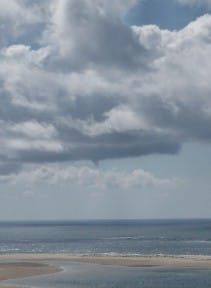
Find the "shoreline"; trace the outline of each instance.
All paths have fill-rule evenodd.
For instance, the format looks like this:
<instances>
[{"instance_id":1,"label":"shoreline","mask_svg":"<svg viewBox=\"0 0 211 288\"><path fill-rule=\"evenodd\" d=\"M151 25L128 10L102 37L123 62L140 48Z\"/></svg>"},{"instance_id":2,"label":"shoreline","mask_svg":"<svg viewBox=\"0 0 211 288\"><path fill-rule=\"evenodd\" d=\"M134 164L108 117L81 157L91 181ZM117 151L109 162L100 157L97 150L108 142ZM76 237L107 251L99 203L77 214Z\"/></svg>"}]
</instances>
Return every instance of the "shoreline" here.
<instances>
[{"instance_id":1,"label":"shoreline","mask_svg":"<svg viewBox=\"0 0 211 288\"><path fill-rule=\"evenodd\" d=\"M34 276L45 275L62 271L62 268L58 266L54 266L49 262L54 261L61 261L85 263L116 266L139 267L145 268L149 267L172 268L186 268L211 269L211 256L193 255L155 255L119 254L115 255L111 254L79 254L61 253L57 254L49 253L44 254L32 253L23 253L18 254L0 254L0 288L14 288L19 287L14 285L12 286L1 281Z\"/></svg>"}]
</instances>

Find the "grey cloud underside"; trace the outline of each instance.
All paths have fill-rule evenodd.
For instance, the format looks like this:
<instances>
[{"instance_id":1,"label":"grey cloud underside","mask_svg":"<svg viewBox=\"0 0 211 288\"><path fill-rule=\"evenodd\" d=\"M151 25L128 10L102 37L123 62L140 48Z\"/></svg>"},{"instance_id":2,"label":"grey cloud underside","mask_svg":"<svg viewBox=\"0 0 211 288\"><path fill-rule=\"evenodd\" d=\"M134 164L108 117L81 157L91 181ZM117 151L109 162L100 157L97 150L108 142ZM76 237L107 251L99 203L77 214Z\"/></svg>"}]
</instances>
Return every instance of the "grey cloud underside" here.
<instances>
[{"instance_id":1,"label":"grey cloud underside","mask_svg":"<svg viewBox=\"0 0 211 288\"><path fill-rule=\"evenodd\" d=\"M108 159L131 157L153 154L174 154L178 152L180 148L180 144L172 140L165 136L155 135L138 135L137 131L133 133L116 133L95 137L89 137L82 135L74 135L74 131L70 131L73 132L68 135L72 147L61 152L57 152L33 151L34 150L20 152L18 153L19 161L36 163L49 162L74 161L81 160L87 160L98 161Z\"/></svg>"},{"instance_id":2,"label":"grey cloud underside","mask_svg":"<svg viewBox=\"0 0 211 288\"><path fill-rule=\"evenodd\" d=\"M10 160L6 157L5 157L2 155L0 155L0 176L2 176L17 173L21 170L21 163L17 162L17 160L14 162Z\"/></svg>"},{"instance_id":3,"label":"grey cloud underside","mask_svg":"<svg viewBox=\"0 0 211 288\"><path fill-rule=\"evenodd\" d=\"M0 48L0 144L1 148L0 165L0 174L17 173L24 163L33 163L87 160L97 161L107 159L142 156L152 154L177 154L184 141L211 141L211 88L209 76L211 72L209 63L211 55L211 15L205 15L178 32L163 30L156 26L129 27L122 21L123 13L135 2L129 0L112 2L100 0L81 0L29 1L10 0L10 11L3 4L0 14L0 22L9 25L12 30L4 30Z\"/></svg>"},{"instance_id":4,"label":"grey cloud underside","mask_svg":"<svg viewBox=\"0 0 211 288\"><path fill-rule=\"evenodd\" d=\"M124 99L122 99L117 95L113 95L110 97L105 96L107 95L101 95L93 93L90 97L86 97L86 95L77 97L74 101L69 101L65 97L58 99L58 106L61 112L61 114L70 115L72 118L84 120L88 119L90 117L97 121L103 121L105 118L104 114L120 104L124 103Z\"/></svg>"},{"instance_id":5,"label":"grey cloud underside","mask_svg":"<svg viewBox=\"0 0 211 288\"><path fill-rule=\"evenodd\" d=\"M150 97L146 100L144 104L144 108L151 116L151 120L153 124L156 123L156 125L163 128L170 129L180 134L181 139L187 140L193 138L191 139L211 140L211 119L210 115L206 115L203 111L203 105L201 108L201 103L192 103L185 104L180 101L176 101L175 104L177 112L175 113L170 105L157 97Z\"/></svg>"}]
</instances>

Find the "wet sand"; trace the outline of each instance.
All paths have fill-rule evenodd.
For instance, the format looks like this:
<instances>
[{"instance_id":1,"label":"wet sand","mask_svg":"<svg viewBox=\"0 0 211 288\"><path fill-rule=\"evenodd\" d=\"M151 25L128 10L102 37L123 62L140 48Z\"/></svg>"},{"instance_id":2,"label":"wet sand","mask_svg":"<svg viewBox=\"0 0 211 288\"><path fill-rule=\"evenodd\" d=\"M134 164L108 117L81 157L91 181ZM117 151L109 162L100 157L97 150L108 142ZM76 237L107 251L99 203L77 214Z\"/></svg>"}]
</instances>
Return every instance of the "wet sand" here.
<instances>
[{"instance_id":1,"label":"wet sand","mask_svg":"<svg viewBox=\"0 0 211 288\"><path fill-rule=\"evenodd\" d=\"M203 256L181 255L177 256L169 255L123 255L101 254L32 254L10 254L6 255L0 255L0 288L15 288L4 285L4 286L1 285L1 281L9 279L13 279L34 276L58 272L62 270L60 267L55 267L45 264L49 261L57 261L80 262L107 265L113 265L133 267L152 267L175 268L205 268L211 269L211 256Z\"/></svg>"},{"instance_id":2,"label":"wet sand","mask_svg":"<svg viewBox=\"0 0 211 288\"><path fill-rule=\"evenodd\" d=\"M27 262L20 261L16 262L0 263L0 288L13 288L16 286L9 286L2 284L1 285L2 281L12 279L22 278L26 277L42 275L58 272L62 270L58 267L54 267L43 263ZM13 259L14 261L18 259ZM1 255L0 259L2 259ZM31 259L34 257L30 257Z\"/></svg>"}]
</instances>

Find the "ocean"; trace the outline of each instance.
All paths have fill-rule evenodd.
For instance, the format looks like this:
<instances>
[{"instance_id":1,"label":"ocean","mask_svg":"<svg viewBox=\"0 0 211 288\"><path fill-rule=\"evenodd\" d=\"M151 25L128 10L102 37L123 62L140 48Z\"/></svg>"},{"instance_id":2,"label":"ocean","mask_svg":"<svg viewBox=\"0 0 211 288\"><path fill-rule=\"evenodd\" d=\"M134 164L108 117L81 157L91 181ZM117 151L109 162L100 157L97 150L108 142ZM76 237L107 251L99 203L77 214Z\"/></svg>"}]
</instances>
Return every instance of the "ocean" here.
<instances>
[{"instance_id":1,"label":"ocean","mask_svg":"<svg viewBox=\"0 0 211 288\"><path fill-rule=\"evenodd\" d=\"M133 254L165 254L176 255L180 254L203 255L211 255L211 220L126 220L114 221L110 220L108 221L74 221L52 222L5 222L0 223L0 253L58 253L62 252L79 253L110 253Z\"/></svg>"},{"instance_id":2,"label":"ocean","mask_svg":"<svg viewBox=\"0 0 211 288\"><path fill-rule=\"evenodd\" d=\"M161 255L165 254L176 255L211 255L211 220L194 220L130 220L88 221L67 221L45 222L5 222L0 223L0 253L91 253L128 254L146 254ZM136 268L108 266L103 266L94 264L80 263L54 262L52 264L64 267L64 272L52 275L38 277L20 280L15 280L9 283L17 283L25 286L38 287L103 288L107 287L120 288L139 288L206 288L211 287L211 274L210 270L202 269L175 269L149 268Z\"/></svg>"}]
</instances>

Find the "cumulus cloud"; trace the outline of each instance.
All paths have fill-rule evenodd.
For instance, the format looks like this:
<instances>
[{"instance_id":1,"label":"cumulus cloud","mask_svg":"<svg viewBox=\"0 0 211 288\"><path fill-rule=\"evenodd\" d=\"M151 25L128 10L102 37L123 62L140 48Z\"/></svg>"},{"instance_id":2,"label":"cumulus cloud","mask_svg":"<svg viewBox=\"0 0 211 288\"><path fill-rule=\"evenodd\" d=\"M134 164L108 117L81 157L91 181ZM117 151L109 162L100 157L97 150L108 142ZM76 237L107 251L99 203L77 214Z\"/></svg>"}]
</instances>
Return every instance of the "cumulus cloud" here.
<instances>
[{"instance_id":1,"label":"cumulus cloud","mask_svg":"<svg viewBox=\"0 0 211 288\"><path fill-rule=\"evenodd\" d=\"M99 65L105 68L109 66L122 69L132 69L144 63L147 52L141 45L136 36L127 25L123 24L121 18L123 10L135 1L114 1L111 8L110 1L101 1L97 0L92 2L84 0L73 1L63 0L58 1L53 1L52 8L52 17L47 30L45 31L43 40L45 44L50 45L53 52L49 60L49 65L55 69L65 71L78 70L95 67Z\"/></svg>"},{"instance_id":2,"label":"cumulus cloud","mask_svg":"<svg viewBox=\"0 0 211 288\"><path fill-rule=\"evenodd\" d=\"M210 31L211 19L211 15L205 15L178 32L161 31L157 27L151 26L152 33L157 35L158 40L160 38L159 44L156 48L166 53L161 58L156 61L155 66L158 70L150 76L146 81L150 81L150 85L145 83L147 89L149 90L143 102L145 112L147 111L151 116L149 120L155 125L163 129L168 129L187 139L210 140L210 97L211 87L208 80L210 71L209 64L211 36ZM136 30L140 35L140 39L144 39L148 46L153 45L151 41L151 37L146 37L145 27L141 27Z\"/></svg>"},{"instance_id":3,"label":"cumulus cloud","mask_svg":"<svg viewBox=\"0 0 211 288\"><path fill-rule=\"evenodd\" d=\"M24 163L45 163L78 160L88 160L97 161L110 158L132 157L157 153L177 153L184 141L211 141L211 88L209 76L211 72L209 62L211 55L211 15L205 15L179 31L162 30L156 26L128 27L122 19L124 14L134 2L129 0L112 2L101 0L90 1L86 0L60 0L50 1L9 0L10 9L1 3L4 10L0 10L0 27L4 27L6 21L10 21L8 25L12 30L2 30L3 37L0 46L0 146L0 162L2 174L16 173ZM15 168L13 172L12 164Z\"/></svg>"}]
</instances>

